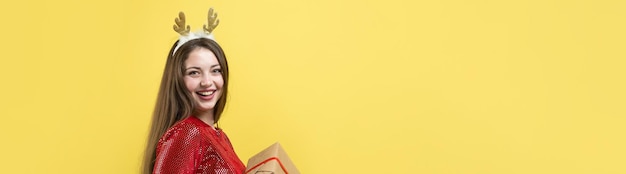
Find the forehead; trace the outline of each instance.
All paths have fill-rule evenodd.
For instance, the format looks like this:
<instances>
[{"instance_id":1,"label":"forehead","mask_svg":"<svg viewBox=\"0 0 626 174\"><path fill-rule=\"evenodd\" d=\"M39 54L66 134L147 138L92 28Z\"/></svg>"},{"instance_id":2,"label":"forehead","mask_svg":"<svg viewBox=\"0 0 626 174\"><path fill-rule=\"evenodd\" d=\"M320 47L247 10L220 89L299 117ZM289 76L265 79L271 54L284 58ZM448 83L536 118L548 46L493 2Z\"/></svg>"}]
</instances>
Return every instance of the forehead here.
<instances>
[{"instance_id":1,"label":"forehead","mask_svg":"<svg viewBox=\"0 0 626 174\"><path fill-rule=\"evenodd\" d=\"M217 58L213 52L205 48L196 48L189 54L187 59L185 61L185 67L197 66L202 67L206 66L219 65L219 60L218 62Z\"/></svg>"}]
</instances>

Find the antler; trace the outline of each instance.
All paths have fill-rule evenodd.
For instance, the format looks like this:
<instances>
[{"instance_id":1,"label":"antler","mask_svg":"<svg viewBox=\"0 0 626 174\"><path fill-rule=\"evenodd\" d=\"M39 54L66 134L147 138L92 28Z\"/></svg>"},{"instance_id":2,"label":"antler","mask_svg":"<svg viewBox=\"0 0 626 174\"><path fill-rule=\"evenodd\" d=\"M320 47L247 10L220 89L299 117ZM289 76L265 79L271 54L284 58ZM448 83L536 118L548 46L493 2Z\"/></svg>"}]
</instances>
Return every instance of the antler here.
<instances>
[{"instance_id":1,"label":"antler","mask_svg":"<svg viewBox=\"0 0 626 174\"><path fill-rule=\"evenodd\" d=\"M189 31L190 31L190 27L189 25L185 25L185 16L183 12L179 12L179 17L175 19L175 21L176 25L173 26L174 30L180 34L181 35L188 35Z\"/></svg>"},{"instance_id":2,"label":"antler","mask_svg":"<svg viewBox=\"0 0 626 174\"><path fill-rule=\"evenodd\" d=\"M204 25L204 29L207 33L211 33L217 26L219 23L219 19L217 19L217 13L214 13L213 7L209 9L208 18L208 24L206 25Z\"/></svg>"}]
</instances>

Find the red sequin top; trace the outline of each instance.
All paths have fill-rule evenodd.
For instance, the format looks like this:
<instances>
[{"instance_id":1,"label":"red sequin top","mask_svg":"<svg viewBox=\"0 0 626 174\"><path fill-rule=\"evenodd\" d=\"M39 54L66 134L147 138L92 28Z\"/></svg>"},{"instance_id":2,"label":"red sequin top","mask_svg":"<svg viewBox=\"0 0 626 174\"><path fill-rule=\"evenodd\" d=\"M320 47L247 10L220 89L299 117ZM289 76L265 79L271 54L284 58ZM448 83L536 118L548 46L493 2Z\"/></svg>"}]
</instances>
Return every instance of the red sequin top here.
<instances>
[{"instance_id":1,"label":"red sequin top","mask_svg":"<svg viewBox=\"0 0 626 174\"><path fill-rule=\"evenodd\" d=\"M153 173L156 174L241 174L245 172L245 167L234 151L232 146L226 134L220 128L214 129L193 115L187 118L178 122L168 129L159 141L156 150L156 156Z\"/></svg>"}]
</instances>

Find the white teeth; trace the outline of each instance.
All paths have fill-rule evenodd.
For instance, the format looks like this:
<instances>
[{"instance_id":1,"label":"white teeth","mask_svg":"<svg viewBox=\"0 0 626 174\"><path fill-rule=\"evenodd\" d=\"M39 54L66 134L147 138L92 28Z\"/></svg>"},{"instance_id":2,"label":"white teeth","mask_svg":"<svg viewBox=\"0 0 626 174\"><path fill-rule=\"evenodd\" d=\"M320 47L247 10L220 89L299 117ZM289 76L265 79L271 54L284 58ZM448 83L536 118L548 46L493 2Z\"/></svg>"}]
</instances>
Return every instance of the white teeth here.
<instances>
[{"instance_id":1,"label":"white teeth","mask_svg":"<svg viewBox=\"0 0 626 174\"><path fill-rule=\"evenodd\" d=\"M206 96L210 95L214 93L214 91L208 91L206 92L199 92L199 94Z\"/></svg>"}]
</instances>

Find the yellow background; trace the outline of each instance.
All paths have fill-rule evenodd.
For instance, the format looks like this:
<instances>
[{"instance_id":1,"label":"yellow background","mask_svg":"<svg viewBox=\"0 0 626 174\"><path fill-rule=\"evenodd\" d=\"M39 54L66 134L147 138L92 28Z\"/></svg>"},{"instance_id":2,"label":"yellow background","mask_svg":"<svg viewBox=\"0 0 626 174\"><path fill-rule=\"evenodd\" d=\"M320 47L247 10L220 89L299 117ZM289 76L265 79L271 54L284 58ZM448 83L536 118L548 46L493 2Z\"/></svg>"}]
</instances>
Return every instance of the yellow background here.
<instances>
[{"instance_id":1,"label":"yellow background","mask_svg":"<svg viewBox=\"0 0 626 174\"><path fill-rule=\"evenodd\" d=\"M439 174L626 173L626 94L625 89L626 1L536 0L525 1L465 0L426 1L398 0L275 0L153 1L144 0L122 1L49 0L45 1L3 1L0 5L1 38L0 143L0 173L138 173L149 122L168 49L178 36L171 28L179 11L185 11L194 31L204 24L208 7L215 7L222 22L214 33L228 55L231 71L231 99L221 123L243 161L276 141L280 141L302 173L435 173Z\"/></svg>"}]
</instances>

